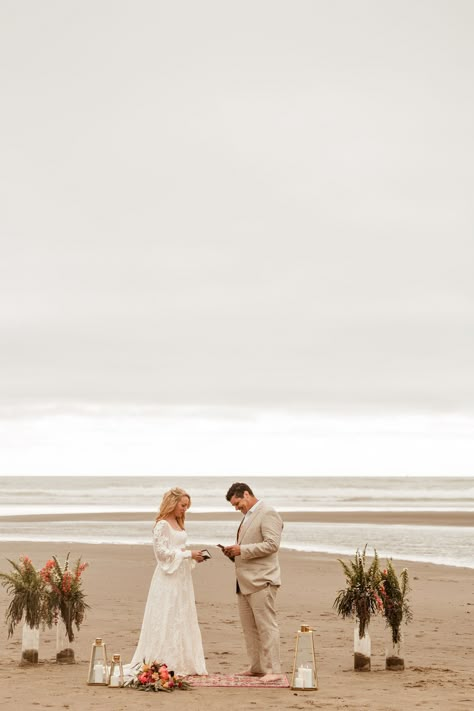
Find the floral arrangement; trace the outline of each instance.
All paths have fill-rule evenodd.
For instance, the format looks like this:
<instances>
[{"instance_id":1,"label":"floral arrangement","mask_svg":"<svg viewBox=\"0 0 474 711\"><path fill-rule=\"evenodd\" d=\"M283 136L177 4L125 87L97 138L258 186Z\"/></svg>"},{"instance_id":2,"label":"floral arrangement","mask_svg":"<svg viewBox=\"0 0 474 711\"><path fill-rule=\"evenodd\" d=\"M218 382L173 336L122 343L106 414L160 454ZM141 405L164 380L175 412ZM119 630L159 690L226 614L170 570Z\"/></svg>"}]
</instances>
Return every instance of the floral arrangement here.
<instances>
[{"instance_id":1,"label":"floral arrangement","mask_svg":"<svg viewBox=\"0 0 474 711\"><path fill-rule=\"evenodd\" d=\"M24 618L25 623L32 628L37 628L48 619L48 612L45 585L43 579L33 565L31 559L25 555L20 558L19 563L9 559L8 560L14 570L10 573L0 573L0 583L13 596L6 611L5 615L8 626L8 637L12 636L16 625Z\"/></svg>"},{"instance_id":2,"label":"floral arrangement","mask_svg":"<svg viewBox=\"0 0 474 711\"><path fill-rule=\"evenodd\" d=\"M395 646L401 642L401 627L402 621L409 622L412 618L412 614L408 600L409 585L408 578L408 572L405 567L398 577L391 560L387 560L387 568L382 571L378 588L380 592L380 605L388 627L390 627L392 635L392 642Z\"/></svg>"},{"instance_id":3,"label":"floral arrangement","mask_svg":"<svg viewBox=\"0 0 474 711\"><path fill-rule=\"evenodd\" d=\"M374 549L374 559L370 566L366 567L366 545L362 553L357 550L353 561L346 563L340 559L346 579L346 588L339 591L333 605L336 610L343 618L354 617L358 620L359 628L359 639L365 636L371 616L382 610L382 602L379 592L380 571L377 551Z\"/></svg>"},{"instance_id":4,"label":"floral arrangement","mask_svg":"<svg viewBox=\"0 0 474 711\"><path fill-rule=\"evenodd\" d=\"M84 619L86 609L90 606L85 601L85 595L82 589L82 574L89 564L81 562L80 557L73 566L69 566L69 552L63 566L54 555L41 570L39 574L47 590L47 605L50 624L60 616L65 626L69 643L74 640L73 623L78 631Z\"/></svg>"},{"instance_id":5,"label":"floral arrangement","mask_svg":"<svg viewBox=\"0 0 474 711\"><path fill-rule=\"evenodd\" d=\"M147 691L160 692L158 691L170 692L176 689L187 690L191 685L182 678L175 676L174 672L168 669L165 663L156 661L149 664L144 663L139 669L135 677L130 681L125 683L125 686L143 691Z\"/></svg>"}]
</instances>

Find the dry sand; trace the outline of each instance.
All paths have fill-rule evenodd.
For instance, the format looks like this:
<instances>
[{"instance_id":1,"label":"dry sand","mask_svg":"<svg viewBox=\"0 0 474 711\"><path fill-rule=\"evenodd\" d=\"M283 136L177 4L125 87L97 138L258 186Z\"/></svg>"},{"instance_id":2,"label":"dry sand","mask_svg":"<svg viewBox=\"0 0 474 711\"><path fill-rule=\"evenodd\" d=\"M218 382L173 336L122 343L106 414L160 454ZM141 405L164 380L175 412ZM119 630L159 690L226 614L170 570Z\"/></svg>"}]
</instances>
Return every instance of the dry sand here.
<instances>
[{"instance_id":1,"label":"dry sand","mask_svg":"<svg viewBox=\"0 0 474 711\"><path fill-rule=\"evenodd\" d=\"M152 547L2 542L0 546L0 570L8 570L7 557L15 559L26 552L38 567L53 553L62 558L70 549L73 559L80 555L91 564L83 577L91 608L77 638L76 665L62 666L55 664L55 643L53 631L47 630L41 634L40 663L37 667L19 667L21 629L8 641L6 625L1 625L0 650L0 708L4 711L31 709L119 711L129 709L170 708L218 710L227 709L305 709L309 708L386 711L414 710L469 711L474 710L474 569L408 563L412 584L411 600L415 619L405 630L405 672L387 672L384 668L385 629L381 619L371 623L372 651L372 671L368 673L353 672L352 641L353 625L337 617L331 607L337 591L344 583L340 566L334 556L281 551L283 584L278 599L283 668L289 676L292 668L295 634L301 624L311 625L316 631L319 690L303 692L285 689L203 688L169 694L147 694L131 690L87 686L86 682L91 644L96 636L104 637L109 653L120 652L124 660L130 660L138 637L147 593L154 566ZM193 573L196 597L209 673L234 673L246 668L246 660L236 607L232 564L213 548L213 559L198 566ZM3 615L8 598L0 587L0 609ZM397 569L403 561L395 561Z\"/></svg>"}]
</instances>

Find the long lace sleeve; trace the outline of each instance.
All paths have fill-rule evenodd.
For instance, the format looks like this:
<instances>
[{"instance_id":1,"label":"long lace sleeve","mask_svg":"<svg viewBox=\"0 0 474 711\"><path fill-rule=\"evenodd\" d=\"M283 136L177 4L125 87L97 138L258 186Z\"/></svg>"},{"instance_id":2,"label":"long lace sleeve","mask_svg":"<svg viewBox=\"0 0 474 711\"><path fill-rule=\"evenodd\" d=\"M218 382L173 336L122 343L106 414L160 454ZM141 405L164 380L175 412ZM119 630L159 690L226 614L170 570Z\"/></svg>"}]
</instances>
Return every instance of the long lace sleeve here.
<instances>
[{"instance_id":1,"label":"long lace sleeve","mask_svg":"<svg viewBox=\"0 0 474 711\"><path fill-rule=\"evenodd\" d=\"M191 558L191 551L185 549L177 546L173 542L170 528L166 521L162 520L155 525L153 532L153 544L155 556L157 563L166 574L171 574L177 571L184 559Z\"/></svg>"}]
</instances>

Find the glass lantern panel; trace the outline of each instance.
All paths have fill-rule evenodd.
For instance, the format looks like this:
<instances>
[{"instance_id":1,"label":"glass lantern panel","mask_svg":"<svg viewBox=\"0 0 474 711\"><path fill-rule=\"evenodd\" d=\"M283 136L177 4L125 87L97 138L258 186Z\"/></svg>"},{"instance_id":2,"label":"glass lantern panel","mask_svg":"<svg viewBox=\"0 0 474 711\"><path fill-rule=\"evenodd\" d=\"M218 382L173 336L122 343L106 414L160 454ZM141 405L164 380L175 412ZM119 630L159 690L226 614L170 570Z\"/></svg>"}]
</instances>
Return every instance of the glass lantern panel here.
<instances>
[{"instance_id":1,"label":"glass lantern panel","mask_svg":"<svg viewBox=\"0 0 474 711\"><path fill-rule=\"evenodd\" d=\"M297 634L294 671L293 686L301 688L317 688L316 671L313 637L313 632L299 632Z\"/></svg>"},{"instance_id":2,"label":"glass lantern panel","mask_svg":"<svg viewBox=\"0 0 474 711\"><path fill-rule=\"evenodd\" d=\"M110 669L109 686L114 687L121 687L124 682L123 669L122 664L120 659L113 659L111 665Z\"/></svg>"},{"instance_id":3,"label":"glass lantern panel","mask_svg":"<svg viewBox=\"0 0 474 711\"><path fill-rule=\"evenodd\" d=\"M108 670L107 665L106 648L104 644L99 644L95 643L92 647L91 660L90 662L88 684L107 684L107 676Z\"/></svg>"}]
</instances>

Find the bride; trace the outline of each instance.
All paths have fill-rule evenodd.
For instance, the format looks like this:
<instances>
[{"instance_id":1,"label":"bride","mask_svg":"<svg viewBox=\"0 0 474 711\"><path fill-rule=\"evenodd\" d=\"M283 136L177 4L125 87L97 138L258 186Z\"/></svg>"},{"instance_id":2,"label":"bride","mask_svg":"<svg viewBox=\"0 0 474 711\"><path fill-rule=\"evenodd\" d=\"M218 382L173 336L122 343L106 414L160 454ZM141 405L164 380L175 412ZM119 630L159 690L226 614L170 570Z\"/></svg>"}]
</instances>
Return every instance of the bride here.
<instances>
[{"instance_id":1,"label":"bride","mask_svg":"<svg viewBox=\"0 0 474 711\"><path fill-rule=\"evenodd\" d=\"M173 488L164 495L153 530L153 547L157 564L150 586L139 641L130 666L144 663L163 662L178 675L207 675L201 636L197 616L191 570L195 563L201 563L204 559L200 551L185 549L187 538L184 526L186 512L191 503L190 495L180 488Z\"/></svg>"}]
</instances>

